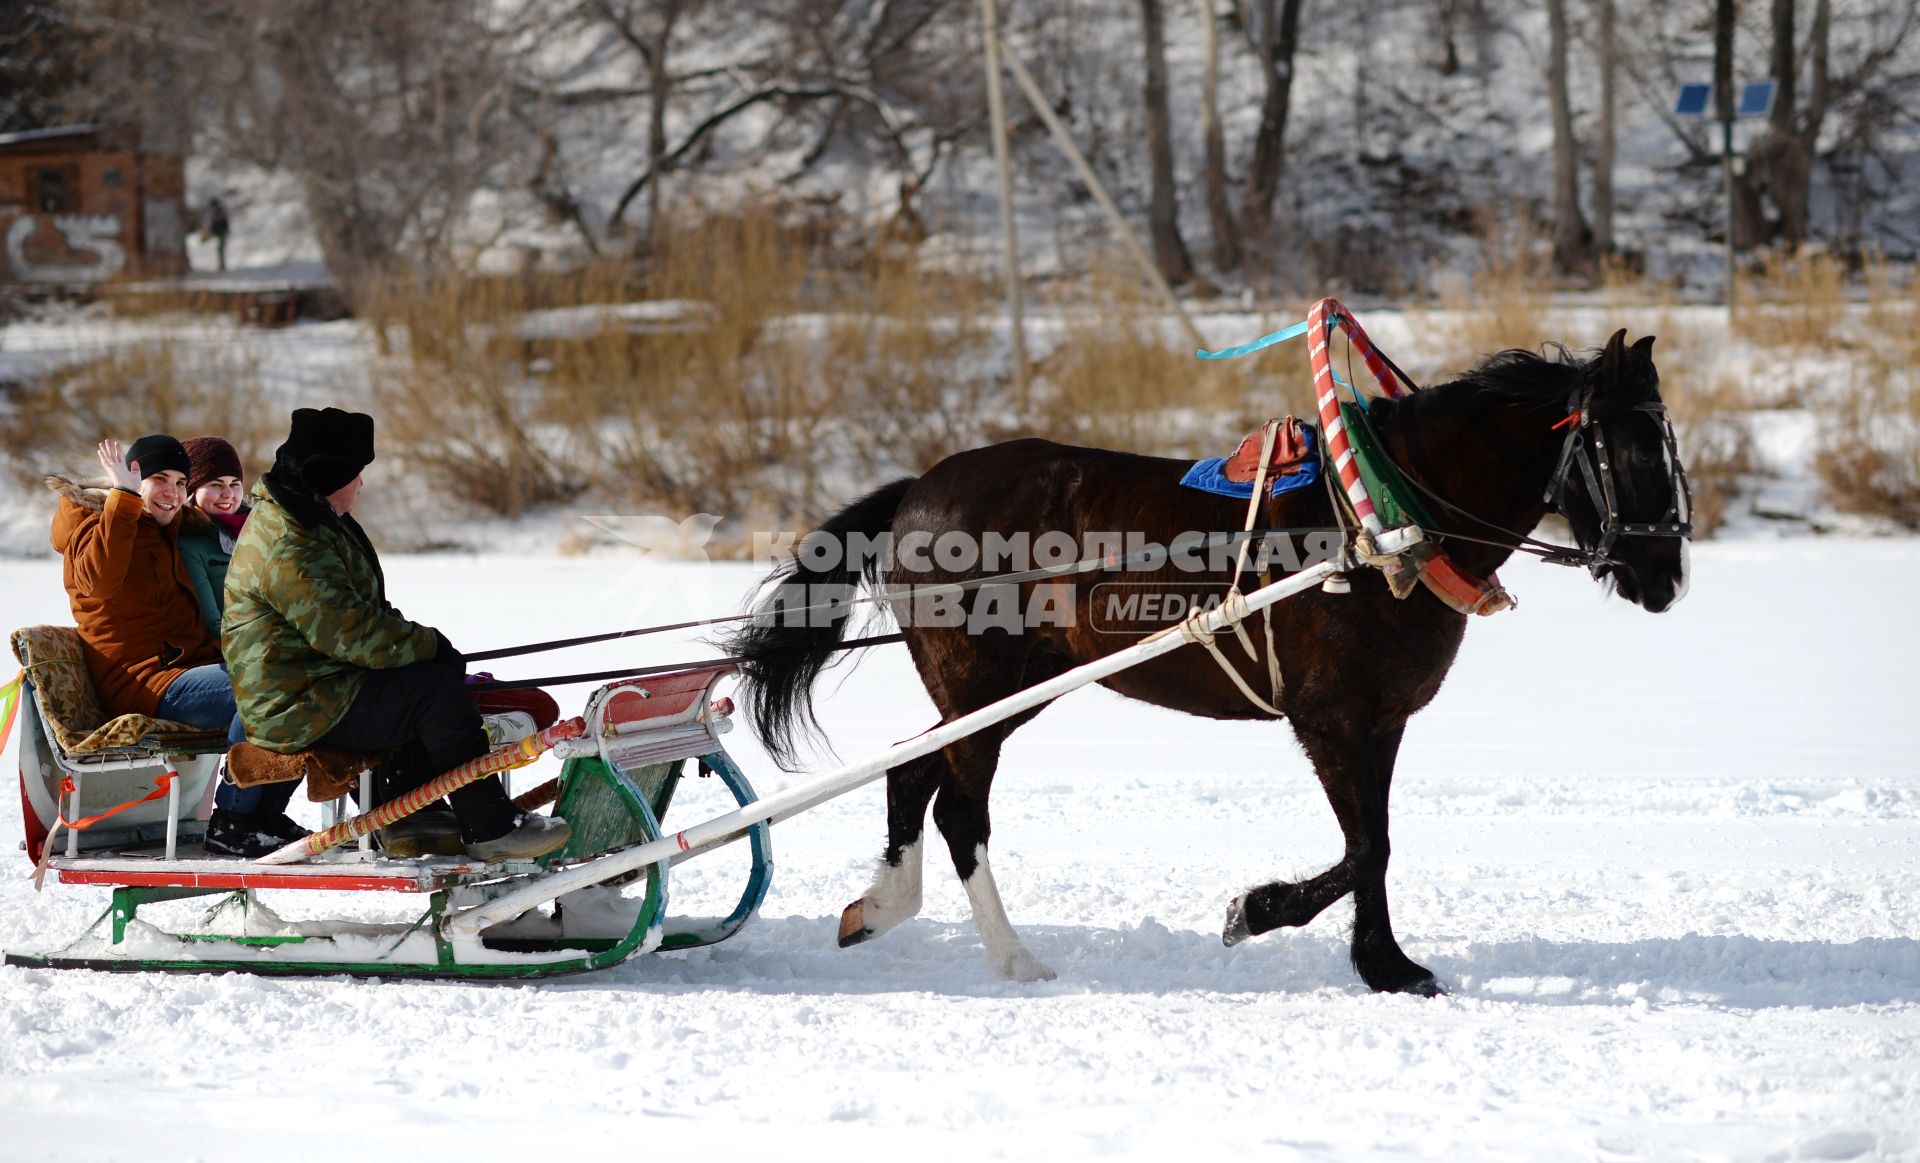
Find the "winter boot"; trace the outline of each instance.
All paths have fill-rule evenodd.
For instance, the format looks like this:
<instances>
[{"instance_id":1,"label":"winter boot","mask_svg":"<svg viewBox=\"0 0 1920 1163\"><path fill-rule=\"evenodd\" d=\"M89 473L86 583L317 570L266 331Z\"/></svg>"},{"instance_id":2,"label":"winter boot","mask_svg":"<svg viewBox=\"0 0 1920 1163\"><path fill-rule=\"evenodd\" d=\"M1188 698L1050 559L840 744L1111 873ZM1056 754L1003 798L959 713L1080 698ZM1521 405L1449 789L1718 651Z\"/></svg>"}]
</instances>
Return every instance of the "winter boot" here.
<instances>
[{"instance_id":1,"label":"winter boot","mask_svg":"<svg viewBox=\"0 0 1920 1163\"><path fill-rule=\"evenodd\" d=\"M531 860L560 849L571 838L571 830L566 820L556 817L522 813L512 828L502 835L488 840L466 843L463 850L468 857L490 863L512 860Z\"/></svg>"},{"instance_id":2,"label":"winter boot","mask_svg":"<svg viewBox=\"0 0 1920 1163\"><path fill-rule=\"evenodd\" d=\"M211 855L254 859L272 852L291 842L280 838L259 815L216 808L211 816L202 842L203 849Z\"/></svg>"},{"instance_id":3,"label":"winter boot","mask_svg":"<svg viewBox=\"0 0 1920 1163\"><path fill-rule=\"evenodd\" d=\"M465 851L459 828L452 809L443 802L437 802L378 830L375 834L384 854L392 859L429 856L461 856Z\"/></svg>"}]
</instances>

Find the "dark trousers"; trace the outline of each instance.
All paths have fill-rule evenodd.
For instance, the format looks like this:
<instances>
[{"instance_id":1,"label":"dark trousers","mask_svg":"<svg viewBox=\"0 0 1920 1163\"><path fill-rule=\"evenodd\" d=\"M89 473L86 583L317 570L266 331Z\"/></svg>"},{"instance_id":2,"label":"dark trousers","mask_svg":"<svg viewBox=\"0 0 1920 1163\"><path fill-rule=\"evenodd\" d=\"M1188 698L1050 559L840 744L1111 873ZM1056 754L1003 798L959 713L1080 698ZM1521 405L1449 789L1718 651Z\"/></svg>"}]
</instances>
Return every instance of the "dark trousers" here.
<instances>
[{"instance_id":1,"label":"dark trousers","mask_svg":"<svg viewBox=\"0 0 1920 1163\"><path fill-rule=\"evenodd\" d=\"M391 670L373 671L342 719L317 741L317 745L366 750L389 750L393 753L376 774L376 799L383 803L418 787L446 771L485 753L489 749L481 717L466 695L463 673L455 668L427 662ZM496 838L512 828L517 814L498 777L492 775L455 791L448 797L465 837L469 842Z\"/></svg>"}]
</instances>

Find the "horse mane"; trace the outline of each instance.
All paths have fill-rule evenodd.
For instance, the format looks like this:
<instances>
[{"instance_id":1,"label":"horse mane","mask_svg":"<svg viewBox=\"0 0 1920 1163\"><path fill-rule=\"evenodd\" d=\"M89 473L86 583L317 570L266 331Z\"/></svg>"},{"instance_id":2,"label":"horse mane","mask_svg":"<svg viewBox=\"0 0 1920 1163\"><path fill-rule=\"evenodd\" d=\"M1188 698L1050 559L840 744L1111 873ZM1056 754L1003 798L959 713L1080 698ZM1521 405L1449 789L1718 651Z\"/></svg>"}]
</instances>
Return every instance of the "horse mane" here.
<instances>
[{"instance_id":1,"label":"horse mane","mask_svg":"<svg viewBox=\"0 0 1920 1163\"><path fill-rule=\"evenodd\" d=\"M1586 378L1598 357L1583 359L1574 355L1562 344L1547 342L1539 352L1515 347L1493 354L1476 367L1461 374L1453 382L1469 389L1474 395L1491 399L1510 406L1541 409L1565 409L1576 387Z\"/></svg>"},{"instance_id":2,"label":"horse mane","mask_svg":"<svg viewBox=\"0 0 1920 1163\"><path fill-rule=\"evenodd\" d=\"M1599 351L1586 355L1575 354L1559 343L1548 341L1538 351L1514 348L1494 353L1476 367L1459 375L1447 385L1462 387L1475 396L1509 406L1533 410L1567 410L1571 405L1574 392L1596 372L1602 355ZM1598 404L1607 402L1626 407L1658 400L1652 377L1623 376Z\"/></svg>"}]
</instances>

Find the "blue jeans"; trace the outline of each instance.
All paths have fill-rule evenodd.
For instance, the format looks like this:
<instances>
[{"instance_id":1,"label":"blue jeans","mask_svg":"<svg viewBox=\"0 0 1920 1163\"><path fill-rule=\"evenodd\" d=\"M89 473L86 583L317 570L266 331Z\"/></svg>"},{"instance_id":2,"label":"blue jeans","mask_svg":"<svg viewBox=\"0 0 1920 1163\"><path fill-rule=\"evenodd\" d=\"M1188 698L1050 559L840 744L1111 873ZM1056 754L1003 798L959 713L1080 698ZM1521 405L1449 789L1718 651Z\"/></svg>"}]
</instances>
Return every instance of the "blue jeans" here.
<instances>
[{"instance_id":1,"label":"blue jeans","mask_svg":"<svg viewBox=\"0 0 1920 1163\"><path fill-rule=\"evenodd\" d=\"M209 664L186 671L169 686L156 709L156 717L206 728L228 727L229 746L247 738L237 710L228 674L223 664ZM216 809L244 814L284 812L297 785L291 782L242 788L233 785L223 777L216 791L215 804Z\"/></svg>"},{"instance_id":2,"label":"blue jeans","mask_svg":"<svg viewBox=\"0 0 1920 1163\"><path fill-rule=\"evenodd\" d=\"M188 670L175 679L163 695L156 711L156 717L208 729L231 726L237 716L237 709L225 665L217 663L205 665Z\"/></svg>"}]
</instances>

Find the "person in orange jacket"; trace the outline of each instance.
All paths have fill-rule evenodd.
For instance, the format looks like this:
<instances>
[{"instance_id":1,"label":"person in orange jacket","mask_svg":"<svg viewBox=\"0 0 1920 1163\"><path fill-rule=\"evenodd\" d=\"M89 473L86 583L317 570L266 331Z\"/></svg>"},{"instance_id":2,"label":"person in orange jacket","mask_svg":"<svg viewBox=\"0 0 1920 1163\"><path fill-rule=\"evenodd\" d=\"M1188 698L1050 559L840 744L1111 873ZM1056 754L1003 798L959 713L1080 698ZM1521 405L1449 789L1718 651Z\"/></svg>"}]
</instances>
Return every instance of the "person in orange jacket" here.
<instances>
[{"instance_id":1,"label":"person in orange jacket","mask_svg":"<svg viewBox=\"0 0 1920 1163\"><path fill-rule=\"evenodd\" d=\"M95 452L112 485L107 490L88 489L56 477L47 482L61 497L52 525L51 544L63 556L63 580L82 642L86 666L109 715L136 714L234 733L239 727L233 694L216 635L202 621L199 601L177 547L182 526L205 518L187 507L186 479L191 465L184 447L170 435L143 436L123 453L119 441L102 440ZM243 791L223 783L204 846L211 852L231 854L266 843L260 832L287 843L307 833L282 813L249 813L244 805L222 803Z\"/></svg>"}]
</instances>

